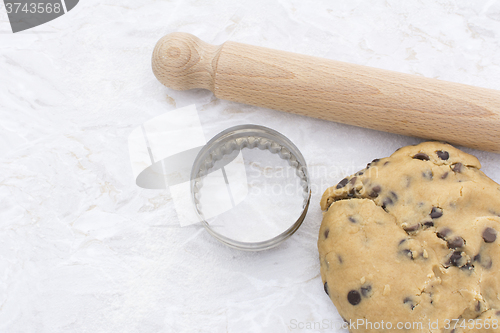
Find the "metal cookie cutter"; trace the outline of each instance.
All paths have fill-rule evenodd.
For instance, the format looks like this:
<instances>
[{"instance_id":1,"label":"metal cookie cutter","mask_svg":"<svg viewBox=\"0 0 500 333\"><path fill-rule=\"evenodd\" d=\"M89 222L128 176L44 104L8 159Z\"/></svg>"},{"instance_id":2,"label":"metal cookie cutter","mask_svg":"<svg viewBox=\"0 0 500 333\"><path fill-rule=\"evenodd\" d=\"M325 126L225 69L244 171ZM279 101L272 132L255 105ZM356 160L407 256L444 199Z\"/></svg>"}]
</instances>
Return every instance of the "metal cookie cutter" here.
<instances>
[{"instance_id":1,"label":"metal cookie cutter","mask_svg":"<svg viewBox=\"0 0 500 333\"><path fill-rule=\"evenodd\" d=\"M307 213L311 192L306 163L298 148L286 137L274 130L259 125L240 125L225 130L214 137L200 150L194 162L191 172L191 197L197 214L209 233L224 244L243 250L264 250L276 246L292 235L300 227Z\"/></svg>"}]
</instances>

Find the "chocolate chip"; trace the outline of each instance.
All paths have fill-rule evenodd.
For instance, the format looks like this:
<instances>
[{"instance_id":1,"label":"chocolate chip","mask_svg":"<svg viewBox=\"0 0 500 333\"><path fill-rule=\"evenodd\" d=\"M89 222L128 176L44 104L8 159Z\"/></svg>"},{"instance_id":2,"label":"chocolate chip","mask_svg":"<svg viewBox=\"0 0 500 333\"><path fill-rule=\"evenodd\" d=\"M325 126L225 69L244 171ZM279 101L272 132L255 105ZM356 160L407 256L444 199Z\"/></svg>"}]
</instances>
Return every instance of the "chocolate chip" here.
<instances>
[{"instance_id":1,"label":"chocolate chip","mask_svg":"<svg viewBox=\"0 0 500 333\"><path fill-rule=\"evenodd\" d=\"M422 224L426 227L430 227L434 226L434 222L432 221L427 221Z\"/></svg>"},{"instance_id":2,"label":"chocolate chip","mask_svg":"<svg viewBox=\"0 0 500 333\"><path fill-rule=\"evenodd\" d=\"M475 311L478 312L479 312L481 308L481 304L478 300L475 307Z\"/></svg>"},{"instance_id":3,"label":"chocolate chip","mask_svg":"<svg viewBox=\"0 0 500 333\"><path fill-rule=\"evenodd\" d=\"M432 170L430 170L422 172L422 177L427 179L432 180L433 178L433 174Z\"/></svg>"},{"instance_id":4,"label":"chocolate chip","mask_svg":"<svg viewBox=\"0 0 500 333\"><path fill-rule=\"evenodd\" d=\"M448 160L449 158L449 153L446 151L436 151L437 156L442 160Z\"/></svg>"},{"instance_id":5,"label":"chocolate chip","mask_svg":"<svg viewBox=\"0 0 500 333\"><path fill-rule=\"evenodd\" d=\"M409 188L411 184L411 177L407 176L406 179L406 188Z\"/></svg>"},{"instance_id":6,"label":"chocolate chip","mask_svg":"<svg viewBox=\"0 0 500 333\"><path fill-rule=\"evenodd\" d=\"M465 244L465 242L463 238L459 236L447 241L447 244L448 248L453 249L462 248Z\"/></svg>"},{"instance_id":7,"label":"chocolate chip","mask_svg":"<svg viewBox=\"0 0 500 333\"><path fill-rule=\"evenodd\" d=\"M497 311L496 314L498 316L500 316L500 311Z\"/></svg>"},{"instance_id":8,"label":"chocolate chip","mask_svg":"<svg viewBox=\"0 0 500 333\"><path fill-rule=\"evenodd\" d=\"M371 285L367 285L363 287L361 287L361 293L363 297L369 297L371 295L371 291L372 289Z\"/></svg>"},{"instance_id":9,"label":"chocolate chip","mask_svg":"<svg viewBox=\"0 0 500 333\"><path fill-rule=\"evenodd\" d=\"M449 259L449 263L453 266L458 266L459 264L460 259L462 258L461 251L454 251L452 255L451 255Z\"/></svg>"},{"instance_id":10,"label":"chocolate chip","mask_svg":"<svg viewBox=\"0 0 500 333\"><path fill-rule=\"evenodd\" d=\"M327 295L329 295L329 291L327 282L325 282L324 285L324 290Z\"/></svg>"},{"instance_id":11,"label":"chocolate chip","mask_svg":"<svg viewBox=\"0 0 500 333\"><path fill-rule=\"evenodd\" d=\"M412 299L410 297L406 297L403 301L403 303L409 306L412 311L415 307L415 304L414 304Z\"/></svg>"},{"instance_id":12,"label":"chocolate chip","mask_svg":"<svg viewBox=\"0 0 500 333\"><path fill-rule=\"evenodd\" d=\"M359 176L360 176L364 174L364 173L365 172L361 171L356 174Z\"/></svg>"},{"instance_id":13,"label":"chocolate chip","mask_svg":"<svg viewBox=\"0 0 500 333\"><path fill-rule=\"evenodd\" d=\"M390 194L394 199L395 200L399 199L398 198L398 196L395 192L391 191Z\"/></svg>"},{"instance_id":14,"label":"chocolate chip","mask_svg":"<svg viewBox=\"0 0 500 333\"><path fill-rule=\"evenodd\" d=\"M357 223L356 219L353 217L351 216L348 218L351 223Z\"/></svg>"},{"instance_id":15,"label":"chocolate chip","mask_svg":"<svg viewBox=\"0 0 500 333\"><path fill-rule=\"evenodd\" d=\"M500 217L500 213L499 213L494 210L490 209L489 211L492 215Z\"/></svg>"},{"instance_id":16,"label":"chocolate chip","mask_svg":"<svg viewBox=\"0 0 500 333\"><path fill-rule=\"evenodd\" d=\"M340 264L344 263L343 262L343 260L341 256L339 255L337 256Z\"/></svg>"},{"instance_id":17,"label":"chocolate chip","mask_svg":"<svg viewBox=\"0 0 500 333\"><path fill-rule=\"evenodd\" d=\"M380 159L375 159L370 163L376 163L380 161Z\"/></svg>"},{"instance_id":18,"label":"chocolate chip","mask_svg":"<svg viewBox=\"0 0 500 333\"><path fill-rule=\"evenodd\" d=\"M482 236L484 241L487 243L490 243L495 242L497 235L497 233L495 229L488 227L483 231L483 232Z\"/></svg>"},{"instance_id":19,"label":"chocolate chip","mask_svg":"<svg viewBox=\"0 0 500 333\"><path fill-rule=\"evenodd\" d=\"M328 228L324 231L324 235L325 239L328 238L329 232L329 228Z\"/></svg>"},{"instance_id":20,"label":"chocolate chip","mask_svg":"<svg viewBox=\"0 0 500 333\"><path fill-rule=\"evenodd\" d=\"M436 233L437 237L442 239L445 240L448 235L452 233L451 229L445 227Z\"/></svg>"},{"instance_id":21,"label":"chocolate chip","mask_svg":"<svg viewBox=\"0 0 500 333\"><path fill-rule=\"evenodd\" d=\"M359 304L361 300L361 296L359 292L356 290L352 290L348 292L347 298L350 304L354 306Z\"/></svg>"},{"instance_id":22,"label":"chocolate chip","mask_svg":"<svg viewBox=\"0 0 500 333\"><path fill-rule=\"evenodd\" d=\"M474 262L478 262L481 266L487 269L490 269L492 266L492 262L491 258L487 257L488 256L484 257L480 254L477 254L473 259Z\"/></svg>"},{"instance_id":23,"label":"chocolate chip","mask_svg":"<svg viewBox=\"0 0 500 333\"><path fill-rule=\"evenodd\" d=\"M475 267L468 262L466 264L459 268L462 270L466 272L467 272L471 273L469 272L473 271L474 268Z\"/></svg>"},{"instance_id":24,"label":"chocolate chip","mask_svg":"<svg viewBox=\"0 0 500 333\"><path fill-rule=\"evenodd\" d=\"M405 238L401 240L398 245L400 245L407 241L407 239Z\"/></svg>"},{"instance_id":25,"label":"chocolate chip","mask_svg":"<svg viewBox=\"0 0 500 333\"><path fill-rule=\"evenodd\" d=\"M390 162L391 161L387 161L382 165L384 166L388 165Z\"/></svg>"},{"instance_id":26,"label":"chocolate chip","mask_svg":"<svg viewBox=\"0 0 500 333\"><path fill-rule=\"evenodd\" d=\"M417 231L420 227L420 224L416 224L408 227L405 227L404 230L408 233Z\"/></svg>"},{"instance_id":27,"label":"chocolate chip","mask_svg":"<svg viewBox=\"0 0 500 333\"><path fill-rule=\"evenodd\" d=\"M377 185L373 187L371 193L368 195L373 198L378 197L378 196L382 189L381 190L381 186Z\"/></svg>"},{"instance_id":28,"label":"chocolate chip","mask_svg":"<svg viewBox=\"0 0 500 333\"><path fill-rule=\"evenodd\" d=\"M457 163L453 165L452 170L455 172L460 173L462 172L463 164L461 163Z\"/></svg>"},{"instance_id":29,"label":"chocolate chip","mask_svg":"<svg viewBox=\"0 0 500 333\"><path fill-rule=\"evenodd\" d=\"M441 177L441 179L446 179L449 173L447 172L445 172Z\"/></svg>"},{"instance_id":30,"label":"chocolate chip","mask_svg":"<svg viewBox=\"0 0 500 333\"><path fill-rule=\"evenodd\" d=\"M382 207L383 208L385 209L388 205L393 205L394 202L393 201L391 198L387 197L388 198L385 198L383 202Z\"/></svg>"},{"instance_id":31,"label":"chocolate chip","mask_svg":"<svg viewBox=\"0 0 500 333\"><path fill-rule=\"evenodd\" d=\"M433 219L440 218L443 214L442 210L440 208L434 207L433 207L431 211L430 216Z\"/></svg>"},{"instance_id":32,"label":"chocolate chip","mask_svg":"<svg viewBox=\"0 0 500 333\"><path fill-rule=\"evenodd\" d=\"M492 259L490 258L486 258L486 260L482 260L484 261L480 264L486 269L490 269L492 266Z\"/></svg>"},{"instance_id":33,"label":"chocolate chip","mask_svg":"<svg viewBox=\"0 0 500 333\"><path fill-rule=\"evenodd\" d=\"M355 177L351 178L351 181L350 179L349 184L354 185L357 179L356 175Z\"/></svg>"},{"instance_id":34,"label":"chocolate chip","mask_svg":"<svg viewBox=\"0 0 500 333\"><path fill-rule=\"evenodd\" d=\"M345 187L345 186L348 182L349 181L348 178L345 178L343 179L337 184L336 189L339 189Z\"/></svg>"},{"instance_id":35,"label":"chocolate chip","mask_svg":"<svg viewBox=\"0 0 500 333\"><path fill-rule=\"evenodd\" d=\"M404 253L402 254L408 257L413 260L414 259L413 252L409 249L405 249L400 252Z\"/></svg>"},{"instance_id":36,"label":"chocolate chip","mask_svg":"<svg viewBox=\"0 0 500 333\"><path fill-rule=\"evenodd\" d=\"M417 159L421 160L426 161L430 160L429 156L427 154L423 153L418 153L413 156L413 159Z\"/></svg>"}]
</instances>

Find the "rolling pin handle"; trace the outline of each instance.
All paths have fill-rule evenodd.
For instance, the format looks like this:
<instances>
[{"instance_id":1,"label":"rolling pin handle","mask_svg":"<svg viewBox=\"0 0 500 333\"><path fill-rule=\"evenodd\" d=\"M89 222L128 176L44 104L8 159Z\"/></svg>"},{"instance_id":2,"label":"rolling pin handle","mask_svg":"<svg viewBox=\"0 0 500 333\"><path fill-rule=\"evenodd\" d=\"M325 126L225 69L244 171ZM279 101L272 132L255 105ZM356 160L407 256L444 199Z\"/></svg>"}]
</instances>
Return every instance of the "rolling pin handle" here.
<instances>
[{"instance_id":1,"label":"rolling pin handle","mask_svg":"<svg viewBox=\"0 0 500 333\"><path fill-rule=\"evenodd\" d=\"M215 70L217 60L221 47L208 44L202 41L193 35L186 33L175 32L165 36L158 41L153 52L152 63L153 73L160 82L170 88L177 90L187 90L197 88L208 89L214 91Z\"/></svg>"}]
</instances>

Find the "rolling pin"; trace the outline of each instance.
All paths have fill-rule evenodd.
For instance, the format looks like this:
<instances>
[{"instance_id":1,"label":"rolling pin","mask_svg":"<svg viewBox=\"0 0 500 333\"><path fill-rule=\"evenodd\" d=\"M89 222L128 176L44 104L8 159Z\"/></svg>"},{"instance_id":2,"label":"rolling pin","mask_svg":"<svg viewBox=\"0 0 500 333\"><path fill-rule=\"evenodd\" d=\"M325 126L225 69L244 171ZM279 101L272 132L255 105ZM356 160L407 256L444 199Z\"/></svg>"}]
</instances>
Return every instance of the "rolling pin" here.
<instances>
[{"instance_id":1,"label":"rolling pin","mask_svg":"<svg viewBox=\"0 0 500 333\"><path fill-rule=\"evenodd\" d=\"M211 90L217 98L373 129L400 134L448 142L454 144L500 153L500 91L433 79L310 56L303 55L229 41L219 46L210 45L188 33L171 33L158 41L152 56L152 68L157 79L169 88L180 90L199 88Z\"/></svg>"}]
</instances>

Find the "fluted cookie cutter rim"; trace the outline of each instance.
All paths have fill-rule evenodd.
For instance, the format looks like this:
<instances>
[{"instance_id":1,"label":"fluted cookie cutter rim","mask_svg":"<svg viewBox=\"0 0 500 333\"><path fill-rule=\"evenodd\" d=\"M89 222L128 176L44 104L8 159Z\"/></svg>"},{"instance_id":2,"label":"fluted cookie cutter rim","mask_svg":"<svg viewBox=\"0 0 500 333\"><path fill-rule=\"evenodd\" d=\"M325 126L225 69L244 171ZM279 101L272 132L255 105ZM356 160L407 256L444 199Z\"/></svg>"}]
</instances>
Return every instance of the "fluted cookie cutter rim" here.
<instances>
[{"instance_id":1,"label":"fluted cookie cutter rim","mask_svg":"<svg viewBox=\"0 0 500 333\"><path fill-rule=\"evenodd\" d=\"M250 124L235 126L227 129L214 136L199 152L193 164L191 172L191 197L195 211L206 230L219 241L231 247L243 250L256 251L269 249L281 243L291 236L301 225L305 218L309 206L311 195L311 188L305 159L296 146L286 137L280 133L264 126ZM295 173L300 179L300 183L304 191L303 196L302 212L295 222L283 232L276 236L266 240L257 242L244 242L227 237L215 231L206 220L201 211L197 195L203 184L202 179L215 164L219 160L225 155L230 153L237 149L241 150L245 148L253 148L266 149L287 161L290 166L295 168Z\"/></svg>"}]
</instances>

